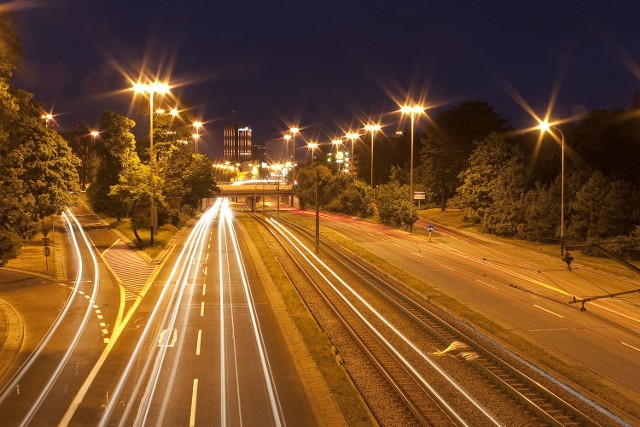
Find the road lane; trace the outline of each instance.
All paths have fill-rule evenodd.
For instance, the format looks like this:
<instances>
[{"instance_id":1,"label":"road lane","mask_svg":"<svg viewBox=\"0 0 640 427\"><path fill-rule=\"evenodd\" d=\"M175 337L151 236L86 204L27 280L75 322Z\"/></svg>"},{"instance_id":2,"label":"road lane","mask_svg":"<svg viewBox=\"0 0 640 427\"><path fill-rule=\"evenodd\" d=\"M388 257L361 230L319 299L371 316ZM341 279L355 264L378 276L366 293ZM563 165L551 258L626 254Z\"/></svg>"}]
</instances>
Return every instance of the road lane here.
<instances>
[{"instance_id":1,"label":"road lane","mask_svg":"<svg viewBox=\"0 0 640 427\"><path fill-rule=\"evenodd\" d=\"M501 243L448 234L433 236L430 243L426 237L414 235L362 221L336 219L332 216L321 223L323 227L328 227L347 236L395 266L423 280L434 288L483 313L506 328L535 341L553 350L557 356L581 363L585 368L606 376L640 399L640 363L635 350L626 346L621 342L640 348L640 299L634 298L604 300L588 304L586 312L580 312L575 305L569 305L570 296L612 292L618 289L637 286L637 282L577 267L580 276L569 272L559 259ZM562 318L539 309L536 305L561 316Z\"/></svg>"}]
</instances>

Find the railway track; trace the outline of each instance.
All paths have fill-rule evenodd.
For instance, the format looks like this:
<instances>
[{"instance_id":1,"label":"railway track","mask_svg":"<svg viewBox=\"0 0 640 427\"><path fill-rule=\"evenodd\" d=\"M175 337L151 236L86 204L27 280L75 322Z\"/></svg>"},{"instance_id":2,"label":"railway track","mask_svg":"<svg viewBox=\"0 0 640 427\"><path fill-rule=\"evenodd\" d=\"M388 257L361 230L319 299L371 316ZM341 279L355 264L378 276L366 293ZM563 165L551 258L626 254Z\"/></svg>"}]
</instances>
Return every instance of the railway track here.
<instances>
[{"instance_id":1,"label":"railway track","mask_svg":"<svg viewBox=\"0 0 640 427\"><path fill-rule=\"evenodd\" d=\"M379 273L368 265L356 262L353 254L346 253L334 244L323 243L323 253L326 263L314 257L308 249L312 236L310 232L293 224L255 216L271 233L307 278L327 306L367 357L371 365L386 381L413 416L416 424L433 425L512 425L516 424L569 426L598 425L602 424L562 398L529 374L491 340L466 324L451 318L405 286Z\"/></svg>"}]
</instances>

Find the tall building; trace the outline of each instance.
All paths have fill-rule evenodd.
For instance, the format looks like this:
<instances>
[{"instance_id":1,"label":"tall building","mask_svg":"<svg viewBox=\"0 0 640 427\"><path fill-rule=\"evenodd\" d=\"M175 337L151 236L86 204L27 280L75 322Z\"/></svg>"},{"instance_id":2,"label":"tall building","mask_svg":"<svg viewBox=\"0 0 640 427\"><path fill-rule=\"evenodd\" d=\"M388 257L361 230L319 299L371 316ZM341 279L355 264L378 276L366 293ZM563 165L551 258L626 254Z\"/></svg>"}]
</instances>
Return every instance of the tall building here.
<instances>
[{"instance_id":1,"label":"tall building","mask_svg":"<svg viewBox=\"0 0 640 427\"><path fill-rule=\"evenodd\" d=\"M266 142L266 150L265 155L267 162L272 163L283 163L288 162L290 158L287 151L288 147L287 142L281 139L275 140L270 140Z\"/></svg>"},{"instance_id":2,"label":"tall building","mask_svg":"<svg viewBox=\"0 0 640 427\"><path fill-rule=\"evenodd\" d=\"M223 151L224 159L229 161L236 162L251 160L252 154L252 131L250 127L237 124L226 124L224 127L224 149Z\"/></svg>"}]
</instances>

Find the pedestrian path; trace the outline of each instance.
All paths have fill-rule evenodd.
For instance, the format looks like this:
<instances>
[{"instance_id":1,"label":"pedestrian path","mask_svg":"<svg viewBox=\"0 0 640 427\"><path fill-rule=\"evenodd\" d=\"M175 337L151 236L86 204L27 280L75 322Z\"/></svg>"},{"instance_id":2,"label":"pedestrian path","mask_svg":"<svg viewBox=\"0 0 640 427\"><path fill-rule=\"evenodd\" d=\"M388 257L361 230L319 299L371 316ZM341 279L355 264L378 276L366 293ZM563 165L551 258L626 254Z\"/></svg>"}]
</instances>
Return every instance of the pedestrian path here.
<instances>
[{"instance_id":1,"label":"pedestrian path","mask_svg":"<svg viewBox=\"0 0 640 427\"><path fill-rule=\"evenodd\" d=\"M135 300L139 296L147 281L154 271L156 265L148 263L144 259L121 240L117 240L111 247L104 251L102 255L117 277L121 282L125 290L125 301Z\"/></svg>"}]
</instances>

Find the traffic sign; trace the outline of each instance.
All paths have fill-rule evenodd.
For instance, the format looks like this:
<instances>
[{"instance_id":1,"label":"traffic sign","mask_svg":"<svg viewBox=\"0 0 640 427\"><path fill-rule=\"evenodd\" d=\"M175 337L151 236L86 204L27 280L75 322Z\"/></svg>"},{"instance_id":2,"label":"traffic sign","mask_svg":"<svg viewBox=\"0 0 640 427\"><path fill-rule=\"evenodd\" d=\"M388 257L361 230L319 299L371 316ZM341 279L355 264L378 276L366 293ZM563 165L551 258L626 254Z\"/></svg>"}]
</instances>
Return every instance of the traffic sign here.
<instances>
[{"instance_id":1,"label":"traffic sign","mask_svg":"<svg viewBox=\"0 0 640 427\"><path fill-rule=\"evenodd\" d=\"M425 192L421 192L415 191L414 194L414 200L425 200L426 198L426 194Z\"/></svg>"},{"instance_id":2,"label":"traffic sign","mask_svg":"<svg viewBox=\"0 0 640 427\"><path fill-rule=\"evenodd\" d=\"M434 227L432 225L428 225L427 228L428 232L430 233L434 231Z\"/></svg>"}]
</instances>

